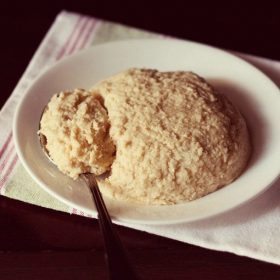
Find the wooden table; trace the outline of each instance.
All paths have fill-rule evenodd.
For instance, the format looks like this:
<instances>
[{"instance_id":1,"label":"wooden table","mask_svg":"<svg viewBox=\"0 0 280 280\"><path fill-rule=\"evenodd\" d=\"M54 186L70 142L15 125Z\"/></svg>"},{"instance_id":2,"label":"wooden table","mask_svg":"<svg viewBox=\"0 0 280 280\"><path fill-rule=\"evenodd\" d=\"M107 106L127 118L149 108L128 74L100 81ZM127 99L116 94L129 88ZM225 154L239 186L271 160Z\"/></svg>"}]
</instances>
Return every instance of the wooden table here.
<instances>
[{"instance_id":1,"label":"wooden table","mask_svg":"<svg viewBox=\"0 0 280 280\"><path fill-rule=\"evenodd\" d=\"M279 41L279 30L280 22L277 7L251 6L236 6L224 8L208 4L202 9L204 3L191 4L187 1L156 4L143 1L137 5L132 1L122 5L120 1L112 1L111 5L98 1L27 1L17 4L11 1L8 7L0 7L1 54L2 62L0 70L1 84L0 106L4 104L55 16L62 8L83 13L145 29L205 43L220 47L280 60ZM30 205L0 196L0 279L30 279L106 279L102 240L96 220L58 212ZM225 279L280 279L280 270L278 266L231 254L213 251L118 226L116 227L138 271L143 275L143 279Z\"/></svg>"}]
</instances>

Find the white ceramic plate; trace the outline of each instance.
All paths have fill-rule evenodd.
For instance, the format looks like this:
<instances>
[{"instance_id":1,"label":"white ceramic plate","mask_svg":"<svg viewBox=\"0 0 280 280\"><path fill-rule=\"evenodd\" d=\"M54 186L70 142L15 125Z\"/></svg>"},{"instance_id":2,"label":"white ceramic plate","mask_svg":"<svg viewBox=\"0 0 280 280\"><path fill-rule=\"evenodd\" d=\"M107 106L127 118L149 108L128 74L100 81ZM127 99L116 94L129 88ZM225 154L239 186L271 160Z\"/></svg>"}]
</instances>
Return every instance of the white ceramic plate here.
<instances>
[{"instance_id":1,"label":"white ceramic plate","mask_svg":"<svg viewBox=\"0 0 280 280\"><path fill-rule=\"evenodd\" d=\"M98 81L111 75L131 67L138 67L155 68L161 70L190 70L204 77L226 95L240 110L247 120L251 133L254 150L249 166L243 174L233 183L213 193L195 201L171 206L137 206L105 199L110 212L114 220L136 223L155 224L166 224L193 221L213 216L233 208L253 198L269 187L279 174L280 168L279 162L280 158L280 96L279 89L263 73L244 61L228 53L215 48L195 43L176 40L131 40L117 42L96 46L65 59L54 66L39 77L28 90L18 107L14 121L14 136L17 152L24 166L35 181L45 190L58 199L70 205L95 216L96 212L87 189L82 182L75 182L59 172L46 158L41 150L37 137L38 124L43 108L53 94L65 89L82 88L89 88Z\"/></svg>"}]
</instances>

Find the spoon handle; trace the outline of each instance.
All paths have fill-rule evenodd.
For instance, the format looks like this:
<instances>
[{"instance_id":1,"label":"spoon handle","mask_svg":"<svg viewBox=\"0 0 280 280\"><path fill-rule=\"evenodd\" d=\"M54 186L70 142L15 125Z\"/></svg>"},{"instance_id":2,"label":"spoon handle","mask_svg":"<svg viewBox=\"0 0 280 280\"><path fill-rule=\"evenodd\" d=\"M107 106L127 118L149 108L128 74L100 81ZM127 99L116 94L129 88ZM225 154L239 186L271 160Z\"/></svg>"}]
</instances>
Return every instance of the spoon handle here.
<instances>
[{"instance_id":1,"label":"spoon handle","mask_svg":"<svg viewBox=\"0 0 280 280\"><path fill-rule=\"evenodd\" d=\"M118 279L128 279L133 280L140 279L136 274L131 265L129 261L126 253L119 237L113 227L113 225L100 191L95 177L93 174L87 173L82 175L82 177L87 184L90 189L94 201L97 209L98 215L99 224L103 237L105 248L105 257L107 264L109 272L109 279L113 280Z\"/></svg>"}]
</instances>

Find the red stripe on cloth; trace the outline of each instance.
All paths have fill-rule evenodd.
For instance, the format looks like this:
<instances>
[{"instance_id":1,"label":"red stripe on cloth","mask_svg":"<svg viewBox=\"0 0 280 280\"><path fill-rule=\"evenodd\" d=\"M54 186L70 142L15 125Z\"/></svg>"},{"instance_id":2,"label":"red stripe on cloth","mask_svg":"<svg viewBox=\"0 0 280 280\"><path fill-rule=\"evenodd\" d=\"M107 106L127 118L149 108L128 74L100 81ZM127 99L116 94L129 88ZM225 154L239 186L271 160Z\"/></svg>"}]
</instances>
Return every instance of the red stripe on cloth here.
<instances>
[{"instance_id":1,"label":"red stripe on cloth","mask_svg":"<svg viewBox=\"0 0 280 280\"><path fill-rule=\"evenodd\" d=\"M59 53L58 54L56 58L58 60L64 56L68 46L70 45L71 41L74 37L74 35L79 34L77 33L78 29L78 28L83 19L83 17L79 16L73 30L72 31L66 42L63 46Z\"/></svg>"},{"instance_id":2,"label":"red stripe on cloth","mask_svg":"<svg viewBox=\"0 0 280 280\"><path fill-rule=\"evenodd\" d=\"M9 177L9 176L13 170L17 162L18 158L18 157L19 156L15 155L11 163L8 168L6 173L4 175L0 180L0 191L7 181Z\"/></svg>"},{"instance_id":3,"label":"red stripe on cloth","mask_svg":"<svg viewBox=\"0 0 280 280\"><path fill-rule=\"evenodd\" d=\"M70 49L66 52L65 51L65 55L72 54L77 48L77 46L84 33L89 22L89 19L87 18L86 17L82 25L79 30L78 35L75 39L74 43L73 44Z\"/></svg>"},{"instance_id":4,"label":"red stripe on cloth","mask_svg":"<svg viewBox=\"0 0 280 280\"><path fill-rule=\"evenodd\" d=\"M0 172L2 172L6 165L12 153L13 151L14 153L14 145L12 145L9 150L8 150L6 155L5 157L0 165Z\"/></svg>"},{"instance_id":5,"label":"red stripe on cloth","mask_svg":"<svg viewBox=\"0 0 280 280\"><path fill-rule=\"evenodd\" d=\"M97 20L92 19L90 23L91 23L89 28L85 36L83 41L82 42L80 49L83 49L85 46L87 42L88 44L89 38L89 37L92 33L95 27L96 27L97 21Z\"/></svg>"},{"instance_id":6,"label":"red stripe on cloth","mask_svg":"<svg viewBox=\"0 0 280 280\"><path fill-rule=\"evenodd\" d=\"M10 142L12 138L12 132L10 132L5 142L0 151L0 158L1 160L2 156L4 153Z\"/></svg>"}]
</instances>

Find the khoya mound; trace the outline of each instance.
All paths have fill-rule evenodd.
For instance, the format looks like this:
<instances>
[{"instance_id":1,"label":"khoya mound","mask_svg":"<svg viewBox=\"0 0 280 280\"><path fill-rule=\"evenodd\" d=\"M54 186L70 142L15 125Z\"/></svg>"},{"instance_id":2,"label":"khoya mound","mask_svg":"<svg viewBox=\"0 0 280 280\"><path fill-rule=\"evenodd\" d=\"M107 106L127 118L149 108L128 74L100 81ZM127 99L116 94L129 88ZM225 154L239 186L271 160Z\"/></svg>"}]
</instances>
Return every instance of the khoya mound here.
<instances>
[{"instance_id":1,"label":"khoya mound","mask_svg":"<svg viewBox=\"0 0 280 280\"><path fill-rule=\"evenodd\" d=\"M111 126L110 135L116 147L116 157L111 167L111 175L105 180L99 182L102 192L116 199L137 203L155 205L174 204L194 200L206 195L230 183L239 176L247 164L250 154L250 145L247 127L244 119L238 110L228 101L226 97L216 92L204 79L193 73L181 71L173 72L162 72L146 69L130 69L117 75L102 81L92 88L92 92L102 96L104 100L104 105L107 109Z\"/></svg>"},{"instance_id":2,"label":"khoya mound","mask_svg":"<svg viewBox=\"0 0 280 280\"><path fill-rule=\"evenodd\" d=\"M135 203L154 205L174 204L193 200L206 195L231 182L239 176L244 169L250 156L250 148L249 137L245 121L237 109L222 95L218 93L203 79L191 72L162 72L146 69L130 69L100 82L89 91L77 90L62 93L52 98L42 118L40 132L47 138L47 148L52 158L60 170L76 180L79 173L91 172L97 175L110 169L110 174L106 179L98 180L101 191L106 195L118 200L123 200Z\"/></svg>"}]
</instances>

